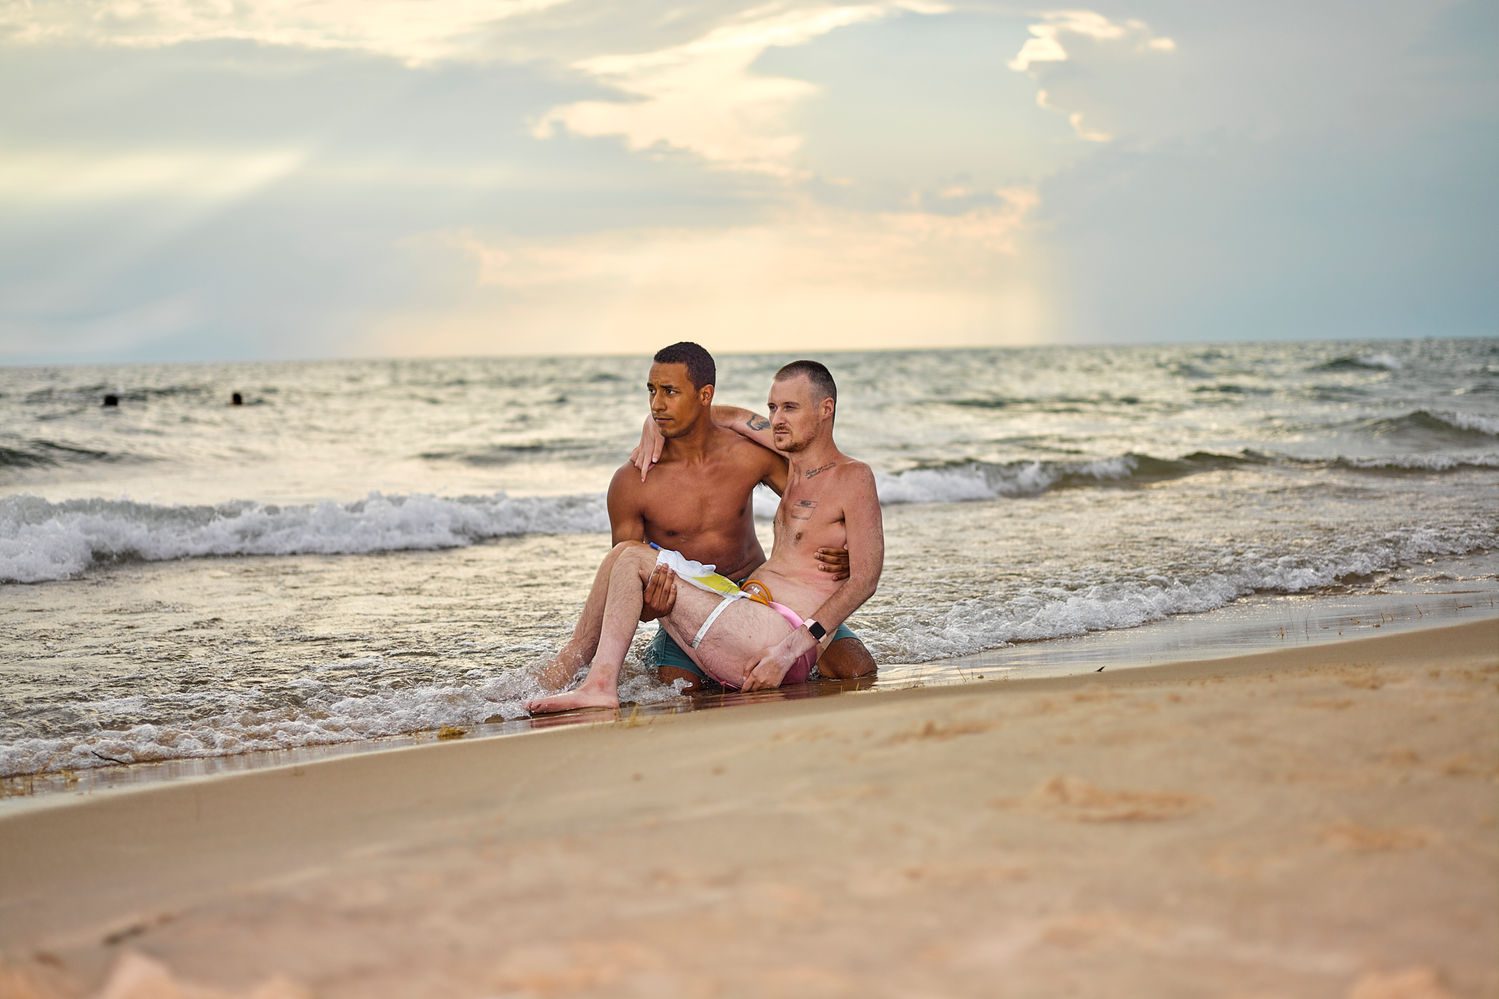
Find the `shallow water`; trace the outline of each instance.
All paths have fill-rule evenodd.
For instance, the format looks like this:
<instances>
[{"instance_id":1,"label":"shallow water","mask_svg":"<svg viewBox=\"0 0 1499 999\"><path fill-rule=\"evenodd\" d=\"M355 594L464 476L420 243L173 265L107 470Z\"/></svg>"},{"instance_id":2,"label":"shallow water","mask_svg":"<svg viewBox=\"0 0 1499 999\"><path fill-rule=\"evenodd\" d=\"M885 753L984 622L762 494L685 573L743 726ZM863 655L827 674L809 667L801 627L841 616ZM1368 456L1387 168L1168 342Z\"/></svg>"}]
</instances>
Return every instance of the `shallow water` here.
<instances>
[{"instance_id":1,"label":"shallow water","mask_svg":"<svg viewBox=\"0 0 1499 999\"><path fill-rule=\"evenodd\" d=\"M514 719L535 687L527 669L562 641L608 538L601 493L644 418L644 358L597 358L0 370L0 775L353 741ZM840 381L839 442L875 467L885 508L888 559L880 591L852 622L893 679L909 666L936 683L949 660L1024 643L1014 661L1042 670L1062 639L1228 608L1277 594L1333 601L1407 591L1494 590L1499 536L1499 341L1428 341L846 354L824 357ZM719 400L763 409L763 392L782 357L722 357ZM642 705L685 703L632 665L624 695ZM104 390L122 396L118 410L98 406ZM775 508L769 493L756 500L762 518ZM237 389L250 405L225 405Z\"/></svg>"}]
</instances>

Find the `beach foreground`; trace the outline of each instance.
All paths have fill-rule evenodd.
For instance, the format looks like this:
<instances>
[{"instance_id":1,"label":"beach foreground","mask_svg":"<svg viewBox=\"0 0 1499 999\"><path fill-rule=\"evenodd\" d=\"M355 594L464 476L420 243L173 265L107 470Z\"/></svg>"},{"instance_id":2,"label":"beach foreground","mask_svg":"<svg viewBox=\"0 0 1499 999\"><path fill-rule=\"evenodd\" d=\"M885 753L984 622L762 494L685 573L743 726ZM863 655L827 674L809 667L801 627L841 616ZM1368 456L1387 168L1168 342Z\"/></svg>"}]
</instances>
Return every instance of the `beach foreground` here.
<instances>
[{"instance_id":1,"label":"beach foreground","mask_svg":"<svg viewBox=\"0 0 1499 999\"><path fill-rule=\"evenodd\" d=\"M7 996L462 996L1057 995L1437 997L1499 995L1499 619L1310 648L1075 677L849 695L549 731L518 738L463 740L197 781L38 801L0 812L0 994Z\"/></svg>"}]
</instances>

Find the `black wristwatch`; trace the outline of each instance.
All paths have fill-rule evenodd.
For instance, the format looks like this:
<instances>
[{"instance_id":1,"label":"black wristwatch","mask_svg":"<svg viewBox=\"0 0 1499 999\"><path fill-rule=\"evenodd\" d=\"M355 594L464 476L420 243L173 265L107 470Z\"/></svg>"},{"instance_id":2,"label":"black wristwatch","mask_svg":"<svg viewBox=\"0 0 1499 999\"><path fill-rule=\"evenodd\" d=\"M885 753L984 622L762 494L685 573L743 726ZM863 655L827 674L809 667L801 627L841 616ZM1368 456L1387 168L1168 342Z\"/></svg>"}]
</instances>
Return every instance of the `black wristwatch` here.
<instances>
[{"instance_id":1,"label":"black wristwatch","mask_svg":"<svg viewBox=\"0 0 1499 999\"><path fill-rule=\"evenodd\" d=\"M814 639L820 641L827 633L825 628L818 622L814 619L810 618L803 622Z\"/></svg>"}]
</instances>

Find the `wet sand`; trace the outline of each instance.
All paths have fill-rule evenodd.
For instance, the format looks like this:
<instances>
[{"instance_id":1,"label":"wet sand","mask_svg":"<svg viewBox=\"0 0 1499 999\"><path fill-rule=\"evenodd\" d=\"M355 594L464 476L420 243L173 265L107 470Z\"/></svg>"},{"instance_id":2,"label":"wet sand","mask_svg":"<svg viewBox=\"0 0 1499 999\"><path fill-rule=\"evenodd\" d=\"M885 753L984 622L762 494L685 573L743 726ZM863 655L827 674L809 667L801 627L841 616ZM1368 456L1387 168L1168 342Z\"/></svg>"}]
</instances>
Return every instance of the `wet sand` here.
<instances>
[{"instance_id":1,"label":"wet sand","mask_svg":"<svg viewBox=\"0 0 1499 999\"><path fill-rule=\"evenodd\" d=\"M762 996L1056 995L1437 997L1499 995L1499 618L1485 621L1228 659L1072 676L851 694L545 731L515 739L468 739L203 779L39 800L0 814L0 996Z\"/></svg>"}]
</instances>

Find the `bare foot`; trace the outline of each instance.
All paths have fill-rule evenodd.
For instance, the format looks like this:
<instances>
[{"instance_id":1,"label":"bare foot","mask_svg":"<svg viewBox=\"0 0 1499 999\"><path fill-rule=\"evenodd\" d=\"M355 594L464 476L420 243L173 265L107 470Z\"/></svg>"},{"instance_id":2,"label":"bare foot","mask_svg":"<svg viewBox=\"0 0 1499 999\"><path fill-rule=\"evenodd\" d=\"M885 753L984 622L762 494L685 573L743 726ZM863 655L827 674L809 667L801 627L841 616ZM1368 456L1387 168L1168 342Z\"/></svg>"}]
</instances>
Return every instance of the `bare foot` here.
<instances>
[{"instance_id":1,"label":"bare foot","mask_svg":"<svg viewBox=\"0 0 1499 999\"><path fill-rule=\"evenodd\" d=\"M585 687L555 695L532 699L526 703L526 710L533 714L553 713L578 709L614 709L618 707L618 696L614 692L589 689Z\"/></svg>"}]
</instances>

